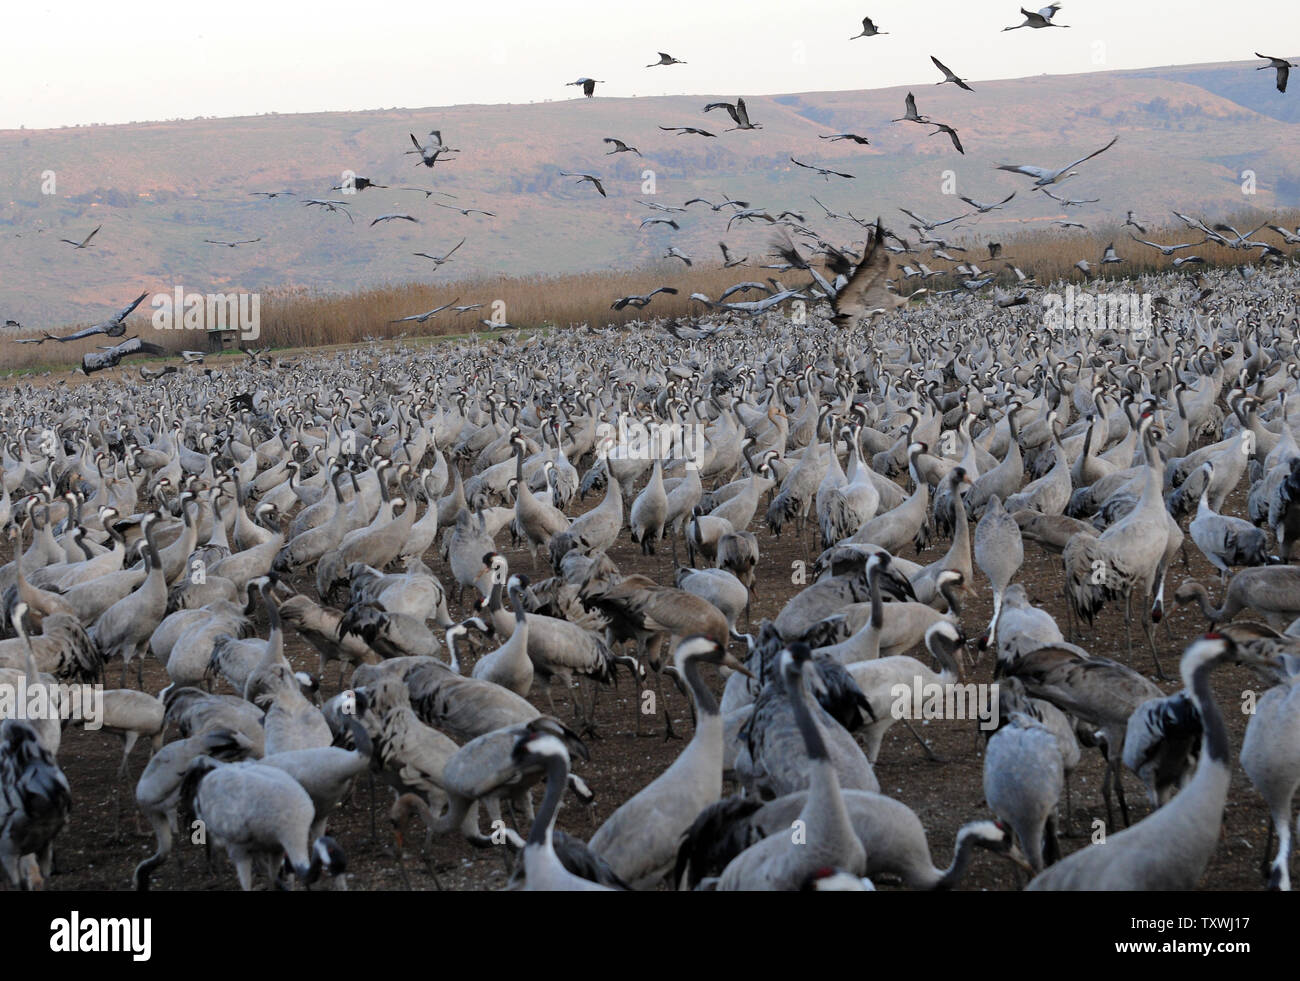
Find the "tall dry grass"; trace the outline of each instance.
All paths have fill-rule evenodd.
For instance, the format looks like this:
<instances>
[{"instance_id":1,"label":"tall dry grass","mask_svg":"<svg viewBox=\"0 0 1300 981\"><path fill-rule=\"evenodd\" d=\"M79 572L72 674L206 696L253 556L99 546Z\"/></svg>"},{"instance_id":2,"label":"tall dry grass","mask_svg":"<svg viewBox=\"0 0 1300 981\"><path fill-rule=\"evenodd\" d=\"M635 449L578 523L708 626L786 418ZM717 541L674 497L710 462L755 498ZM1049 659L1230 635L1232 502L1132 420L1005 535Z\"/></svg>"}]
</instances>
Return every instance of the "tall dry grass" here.
<instances>
[{"instance_id":1,"label":"tall dry grass","mask_svg":"<svg viewBox=\"0 0 1300 981\"><path fill-rule=\"evenodd\" d=\"M1156 250L1133 240L1131 236L1162 244L1201 242L1205 235L1173 218L1158 225L1142 222L1146 234L1117 220L1093 224L1084 230L1041 227L1002 238L1003 256L1042 284L1058 279L1081 281L1084 275L1074 266L1081 259L1087 260L1093 273L1104 279L1125 279L1172 270L1174 259L1195 254L1203 258L1207 267L1233 267L1257 263L1262 249L1233 249L1207 241L1166 257ZM1204 218L1212 228L1217 221L1233 226L1252 241L1268 242L1286 252L1291 251L1280 236L1266 228L1254 235L1248 234L1266 221L1295 231L1300 218L1300 209L1275 213L1247 210L1219 219ZM1002 271L1002 262L980 262L980 255L987 257L987 251L974 249L968 254L985 272ZM1113 243L1124 263L1102 266L1101 259L1106 246ZM952 264L926 261L931 268L950 268ZM1181 267L1189 274L1199 267L1194 264ZM942 237L943 228L934 233ZM1233 235L1222 232L1230 241Z\"/></svg>"},{"instance_id":2,"label":"tall dry grass","mask_svg":"<svg viewBox=\"0 0 1300 981\"><path fill-rule=\"evenodd\" d=\"M523 328L620 325L650 316L685 316L703 309L689 297L696 291L715 298L733 283L775 276L791 286L807 280L799 271L778 272L757 268L764 259L753 255L750 265L727 269L719 265L684 266L677 260L627 272L595 272L557 276L485 277L439 284L399 283L343 294L274 287L261 293L261 336L249 346L289 349L355 344L374 339L453 336L486 330L478 321L494 316L494 303L510 325ZM1085 258L1097 275L1110 281L1170 270L1174 259L1129 239L1137 230L1114 221L1081 231L1041 228L995 236L1003 245L1002 260L987 260L988 237L951 236L970 250L959 256L1010 282L1012 262L1042 285L1058 279L1084 280L1074 263ZM96 340L67 344L22 345L7 337L0 339L0 374L37 371L75 365ZM206 348L207 338L201 331L154 331L147 317L135 316L128 331L174 351ZM1256 261L1260 250L1234 250L1208 242L1176 255L1198 254L1212 267L1242 265ZM1245 234L1265 220L1293 229L1300 221L1300 210L1275 214L1247 211L1225 219ZM895 257L895 270L919 259L945 275L930 280L930 290L956 287L965 276L951 272L955 264L925 255ZM1165 243L1197 241L1203 236L1173 219L1159 225L1146 225L1146 240ZM678 295L658 294L644 311L629 307L617 312L609 308L617 297L646 293L662 284L678 288ZM484 304L481 309L458 315L450 309L421 324L397 320L451 302ZM1113 242L1124 263L1101 266L1102 251ZM1253 238L1286 248L1277 234L1265 230ZM734 300L754 299L754 293Z\"/></svg>"},{"instance_id":3,"label":"tall dry grass","mask_svg":"<svg viewBox=\"0 0 1300 981\"><path fill-rule=\"evenodd\" d=\"M498 310L510 326L527 328L622 324L647 316L679 316L701 308L688 297L695 291L715 298L732 283L754 276L754 270L728 270L716 265L686 267L674 259L673 264L623 272L598 272L551 276L477 278L440 284L408 283L378 287L344 295L323 295L300 291L274 291L263 296L263 333L276 346L300 347L352 343L365 337L392 338L401 335L449 336L487 329L479 321L492 318ZM643 295L661 285L679 289L678 295L658 294L643 312L629 306L618 312L611 309L612 302L622 296ZM459 315L448 309L424 323L398 322L402 317L423 312L453 301L460 304L483 303L482 308Z\"/></svg>"}]
</instances>

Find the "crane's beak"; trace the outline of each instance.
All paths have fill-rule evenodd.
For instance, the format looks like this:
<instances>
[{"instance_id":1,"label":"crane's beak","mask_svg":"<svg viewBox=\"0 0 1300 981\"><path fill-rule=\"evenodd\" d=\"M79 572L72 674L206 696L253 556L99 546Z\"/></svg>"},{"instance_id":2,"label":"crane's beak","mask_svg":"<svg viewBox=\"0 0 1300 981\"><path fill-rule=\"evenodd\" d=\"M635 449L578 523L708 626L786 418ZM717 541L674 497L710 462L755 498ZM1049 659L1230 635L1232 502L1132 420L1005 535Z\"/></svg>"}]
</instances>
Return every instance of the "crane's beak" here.
<instances>
[{"instance_id":1,"label":"crane's beak","mask_svg":"<svg viewBox=\"0 0 1300 981\"><path fill-rule=\"evenodd\" d=\"M1037 874L1032 866L1018 846L1013 843L1005 854L1006 858L1026 873L1031 879Z\"/></svg>"},{"instance_id":2,"label":"crane's beak","mask_svg":"<svg viewBox=\"0 0 1300 981\"><path fill-rule=\"evenodd\" d=\"M744 664L728 651L724 656L722 663L726 667L738 672L749 678L753 679L755 676L746 668Z\"/></svg>"}]
</instances>

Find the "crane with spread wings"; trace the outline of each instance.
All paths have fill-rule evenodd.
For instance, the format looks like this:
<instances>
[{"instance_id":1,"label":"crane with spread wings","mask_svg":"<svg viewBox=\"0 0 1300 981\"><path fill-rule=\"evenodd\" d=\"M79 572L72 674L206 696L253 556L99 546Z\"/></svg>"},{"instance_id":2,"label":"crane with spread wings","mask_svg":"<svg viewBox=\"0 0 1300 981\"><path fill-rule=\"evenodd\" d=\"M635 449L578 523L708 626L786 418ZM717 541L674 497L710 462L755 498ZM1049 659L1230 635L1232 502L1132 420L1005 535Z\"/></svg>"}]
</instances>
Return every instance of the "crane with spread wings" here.
<instances>
[{"instance_id":1,"label":"crane with spread wings","mask_svg":"<svg viewBox=\"0 0 1300 981\"><path fill-rule=\"evenodd\" d=\"M59 336L45 332L39 337L18 339L17 343L31 343L40 344L48 340L64 343L100 334L110 337L120 337L126 333L125 320L148 295L146 291L109 319L71 334Z\"/></svg>"},{"instance_id":2,"label":"crane with spread wings","mask_svg":"<svg viewBox=\"0 0 1300 981\"><path fill-rule=\"evenodd\" d=\"M923 288L905 297L887 288L891 262L889 253L883 246L883 239L889 235L878 218L874 231L861 260L854 264L850 255L822 243L822 248L830 254L828 269L837 278L834 284L801 255L787 235L775 242L775 250L791 267L807 271L822 294L831 302L833 310L832 322L842 326L849 326L904 305L913 297L926 293ZM841 275L844 279L842 285L836 286Z\"/></svg>"},{"instance_id":3,"label":"crane with spread wings","mask_svg":"<svg viewBox=\"0 0 1300 981\"><path fill-rule=\"evenodd\" d=\"M159 345L143 341L136 335L112 346L102 346L99 351L85 353L82 357L81 369L86 376L100 370L115 367L126 357L134 355L147 355L156 356L168 354L167 349Z\"/></svg>"},{"instance_id":4,"label":"crane with spread wings","mask_svg":"<svg viewBox=\"0 0 1300 981\"><path fill-rule=\"evenodd\" d=\"M923 288L908 296L903 296L889 290L887 283L892 259L882 243L886 233L879 217L873 236L856 268L848 276L847 281L831 300L834 311L832 322L842 326L850 326L865 318L870 318L904 305L913 297L925 293Z\"/></svg>"}]
</instances>

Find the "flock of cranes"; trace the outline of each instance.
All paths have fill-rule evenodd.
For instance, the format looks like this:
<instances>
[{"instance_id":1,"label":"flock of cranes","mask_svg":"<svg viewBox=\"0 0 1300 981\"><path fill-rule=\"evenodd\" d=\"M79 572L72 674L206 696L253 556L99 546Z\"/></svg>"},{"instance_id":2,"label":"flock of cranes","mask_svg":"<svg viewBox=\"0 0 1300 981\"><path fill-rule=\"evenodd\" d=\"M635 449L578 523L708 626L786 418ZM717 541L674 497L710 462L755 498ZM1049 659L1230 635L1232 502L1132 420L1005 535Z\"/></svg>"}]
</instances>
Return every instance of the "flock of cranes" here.
<instances>
[{"instance_id":1,"label":"flock of cranes","mask_svg":"<svg viewBox=\"0 0 1300 981\"><path fill-rule=\"evenodd\" d=\"M1049 188L1078 174L1073 168L1114 146L1115 138L1106 146L1058 169L1025 164L1002 164L997 168L1033 177L1032 188L1067 207L1098 202L1098 198L1061 198ZM1201 226L1206 236L1197 243L1170 245L1135 239L1167 256L1186 247L1210 241L1235 249L1260 249L1260 260L1273 260L1281 255L1276 245L1251 239L1262 227L1228 240L1221 229ZM430 170L454 161L461 150L446 143L440 129L431 129L424 139L408 133L412 148L403 152L418 157L413 166ZM932 127L928 135L945 135L957 153L964 155L967 149L955 125L934 120L918 111L915 94L907 93L904 114L890 122L909 122ZM777 219L763 209L737 202L727 224L728 231L735 220L766 221L782 224L801 234L815 236L799 216L786 211ZM762 123L751 121L744 98L737 97L734 102L716 101L703 105L702 114L721 108L734 124L722 132L762 130ZM1037 10L1020 9L1024 22L1001 29L1006 32L1022 29L1069 28L1054 19L1063 5L1054 3ZM397 190L424 193L426 201L439 208L457 212L464 217L479 216L494 220L497 212L434 200L434 196L455 199L455 195L434 188L403 186ZM303 206L345 216L354 225L357 198L303 197ZM328 189L354 195L371 188L390 187L346 170L344 180ZM1254 53L1266 62L1258 70L1274 69L1278 91L1285 93L1289 69L1296 66L1289 59ZM943 77L937 84L953 84L972 94L976 90L938 57L931 55L930 60ZM790 163L824 178L856 179L854 174L790 157ZM558 170L558 176L577 178L577 183L587 183L602 197L607 197L607 179L599 174ZM401 221L422 225L430 220L403 211L373 216L366 225L371 228ZM988 285L985 275L964 275L959 267L948 272L956 289L981 289ZM102 359L111 365L132 354L158 354L146 342L124 341L125 348ZM659 131L715 139L719 135L696 125L658 125ZM202 239L204 243L233 249L266 241L260 234L250 238ZM892 32L880 30L870 16L862 18L862 30L848 40L885 37ZM631 153L642 156L639 148L618 137L601 137L612 148L605 155ZM565 85L578 87L586 98L594 98L597 86L607 82L584 75ZM857 133L829 133L818 137L833 142L848 140L860 146L869 146L871 137ZM91 248L102 224L83 237L60 239L78 251ZM663 51L645 69L689 64L683 60ZM981 207L969 198L963 197L976 211L946 219L944 225L993 211L997 206ZM1123 263L1129 258L1119 254L1111 242L1100 260L1102 265ZM466 244L463 237L456 247L441 256L425 250L412 255L431 259L440 268L454 250ZM284 189L248 192L268 200L295 196L298 192ZM665 227L681 231L676 220L655 219L643 221L640 227ZM693 260L678 246L667 246L663 258L680 258L688 266ZM1294 244L1300 236L1285 228L1273 228L1286 244ZM1205 262L1201 256L1187 255L1174 259L1178 267ZM1081 258L1075 265L1087 279L1094 275L1089 258ZM913 244L900 237L892 248L903 254L913 254ZM933 226L913 227L924 246ZM1055 220L1061 228L1085 228L1082 222ZM854 222L864 229L867 223L854 217L831 214L827 216ZM37 344L49 334L21 340ZM1143 226L1132 221L1128 222L1141 231ZM83 335L75 334L60 340L69 340ZM93 371L103 367L95 360ZM666 206L646 204L656 209ZM770 292L781 292L775 285ZM1189 219L1189 227L1198 227Z\"/></svg>"},{"instance_id":2,"label":"flock of cranes","mask_svg":"<svg viewBox=\"0 0 1300 981\"><path fill-rule=\"evenodd\" d=\"M33 686L106 681L104 733L125 739L119 807L136 806L154 833L130 884L176 884L177 828L199 820L241 885L344 884L358 843L336 829L340 811L376 809L357 785L388 785L395 829L504 851L527 889L954 887L979 863L1000 863L1032 888L1191 888L1214 856L1235 754L1212 681L1225 664L1251 670L1257 697L1239 759L1272 819L1266 881L1289 889L1295 791L1300 783L1300 461L1294 407L1300 396L1300 323L1290 302L1300 281L1292 264L1243 280L1228 271L1151 276L1139 285L1164 297L1146 334L1040 326L1036 314L962 293L911 307L877 305L888 263L881 233L838 289L806 262L791 264L832 288L831 303L812 303L805 321L717 308L691 324L646 319L630 330L576 331L476 341L186 367L159 377L108 373L78 386L5 389L0 517L13 545L0 574L0 682ZM961 815L950 866L935 866L925 824L874 773L911 743L886 740L898 685L960 686L977 678L998 681L997 716L940 722L984 734L984 800ZM11 886L47 885L85 769L60 755L64 723L14 716L0 730L0 860ZM620 801L583 777L584 763L650 727L669 735L684 696L694 725L672 764ZM1083 798L1070 779L1095 746L1103 760L1107 844L1068 848ZM1188 603L1213 632L1182 650L1168 631L1167 602ZM665 439L637 452L610 435L631 423L667 434L698 430L698 445ZM607 815L586 841L555 826L568 800ZM1035 543L1058 569L1059 594L1023 575ZM968 606L988 581L992 620L974 624ZM1124 790L1138 779L1150 808L1140 820ZM790 552L808 561L807 581L788 585ZM1220 581L1188 576L1195 549Z\"/></svg>"},{"instance_id":3,"label":"flock of cranes","mask_svg":"<svg viewBox=\"0 0 1300 981\"><path fill-rule=\"evenodd\" d=\"M892 256L963 252L935 231L1008 206L1016 194L937 220L907 211L918 247L874 222L821 209L864 235L861 251L829 244L800 215L730 198L651 205L642 227L671 227L697 202L728 221L771 225L777 280L736 283L690 318L480 340L202 363L112 374L124 356L162 351L135 336L82 356L88 382L0 389L0 525L11 543L0 571L0 685L54 693L43 715L0 703L0 866L10 887L50 886L89 762L61 753L71 685L103 685L103 734L123 739L118 810L135 805L152 832L124 886L185 885L179 845L197 821L240 887L345 886L359 849L339 818L387 803L399 864L411 824L459 847L500 849L527 890L952 888L985 861L1031 889L1187 889L1201 884L1217 849L1236 759L1270 815L1263 881L1289 890L1300 759L1300 320L1294 306L1300 272L1281 247L1253 240L1266 226L1294 246L1300 235L1267 223L1248 232L1175 213L1201 243L1137 242L1171 255L1208 241L1272 260L1249 272L1158 273L1134 284L1158 299L1143 330L1044 324L1028 298L1037 285L988 242L989 258L1016 271L1014 297L969 259L957 288L901 293L900 280L939 275L921 260L894 273ZM954 689L996 681L991 710L939 720L988 739L963 741L981 762L983 800L962 807L949 866L935 865L926 824L875 773L909 742L885 738L900 721L934 762L933 780L957 779L897 707L898 688ZM622 800L583 776L586 764L643 733L648 723L684 740L673 761ZM1070 777L1097 748L1108 838L1066 851L1079 802ZM1212 679L1226 670L1249 671L1256 699L1238 752ZM1062 167L1001 164L1065 206L1086 203L1051 192L1118 139ZM109 320L74 333L22 339L29 343L122 337L143 294ZM566 801L606 815L585 840L556 828ZM428 170L458 154L435 129L405 152ZM1203 617L1209 632L1180 644L1169 629L1169 599ZM956 129L923 116L910 92L900 121L933 126L964 154ZM740 99L709 103L743 131L762 130ZM1025 575L1036 544L1056 574L1057 592ZM615 298L612 309L644 309L675 286ZM1057 28L1055 3L1003 30ZM396 323L480 309L456 299ZM1209 586L1190 577L1193 548L1218 575ZM354 218L347 201L309 197L302 204ZM1137 779L1149 805L1139 819L1123 788ZM690 737L673 731L672 705L689 707ZM600 174L560 173L607 197ZM442 267L465 242L417 255ZM987 625L968 610L981 591L992 597ZM790 158L827 181L854 175ZM944 83L975 90L934 56ZM866 17L855 40L888 34ZM385 187L358 176L330 190ZM1283 92L1290 63L1270 58ZM421 220L395 211L368 225ZM601 79L571 81L590 99ZM645 68L686 64L665 52ZM717 139L697 126L658 129ZM610 154L641 151L609 136ZM726 268L747 263L719 243ZM1112 242L1098 263L1123 264Z\"/></svg>"}]
</instances>

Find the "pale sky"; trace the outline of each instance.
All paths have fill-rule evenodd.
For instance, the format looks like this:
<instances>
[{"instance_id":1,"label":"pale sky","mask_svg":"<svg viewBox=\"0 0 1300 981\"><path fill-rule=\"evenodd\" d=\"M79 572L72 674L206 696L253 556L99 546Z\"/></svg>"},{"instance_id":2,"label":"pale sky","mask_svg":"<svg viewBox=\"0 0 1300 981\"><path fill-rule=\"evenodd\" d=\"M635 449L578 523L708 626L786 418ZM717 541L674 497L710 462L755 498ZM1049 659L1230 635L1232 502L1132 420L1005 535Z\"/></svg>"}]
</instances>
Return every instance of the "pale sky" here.
<instances>
[{"instance_id":1,"label":"pale sky","mask_svg":"<svg viewBox=\"0 0 1300 981\"><path fill-rule=\"evenodd\" d=\"M216 5L174 0L129 0L108 4L79 0L58 4L14 3L5 11L5 84L0 95L0 129L222 116L555 100L582 96L566 84L583 75L605 80L597 96L705 94L743 95L924 85L939 78L928 57L933 54L964 78L977 80L1252 59L1255 51L1288 58L1300 51L1300 5L1294 0L1240 0L1231 4L1198 0L1079 0L1065 3L1055 20L1071 29L1000 31L1023 20L1015 0L928 0L800 3L796 0L651 0L647 3L489 0L286 3L282 0L224 0ZM848 41L868 14L887 35ZM687 63L646 69L660 49ZM1300 98L1300 71L1292 75Z\"/></svg>"}]
</instances>

